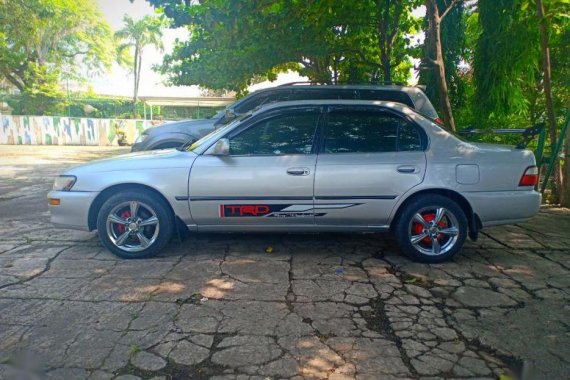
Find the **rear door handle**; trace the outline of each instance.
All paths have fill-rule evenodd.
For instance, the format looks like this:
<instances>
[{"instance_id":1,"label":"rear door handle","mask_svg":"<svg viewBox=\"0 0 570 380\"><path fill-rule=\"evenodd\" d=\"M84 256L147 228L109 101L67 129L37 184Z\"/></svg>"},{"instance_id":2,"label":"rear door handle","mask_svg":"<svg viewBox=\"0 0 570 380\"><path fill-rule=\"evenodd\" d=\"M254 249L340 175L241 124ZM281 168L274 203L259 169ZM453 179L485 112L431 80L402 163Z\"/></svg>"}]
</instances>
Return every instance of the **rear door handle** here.
<instances>
[{"instance_id":1,"label":"rear door handle","mask_svg":"<svg viewBox=\"0 0 570 380\"><path fill-rule=\"evenodd\" d=\"M404 165L403 166L399 166L397 169L398 172L403 173L415 173L416 171L416 167L412 166Z\"/></svg>"},{"instance_id":2,"label":"rear door handle","mask_svg":"<svg viewBox=\"0 0 570 380\"><path fill-rule=\"evenodd\" d=\"M293 167L287 169L287 174L301 176L305 176L310 174L310 170L308 168L302 167Z\"/></svg>"}]
</instances>

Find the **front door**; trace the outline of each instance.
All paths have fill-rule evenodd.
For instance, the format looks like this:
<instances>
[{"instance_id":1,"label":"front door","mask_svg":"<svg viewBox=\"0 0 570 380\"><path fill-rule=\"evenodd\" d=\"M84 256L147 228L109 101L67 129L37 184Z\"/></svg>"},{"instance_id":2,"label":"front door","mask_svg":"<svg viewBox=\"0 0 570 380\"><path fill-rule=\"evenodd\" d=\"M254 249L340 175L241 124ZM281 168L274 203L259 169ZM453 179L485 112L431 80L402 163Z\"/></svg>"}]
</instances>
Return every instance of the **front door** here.
<instances>
[{"instance_id":1,"label":"front door","mask_svg":"<svg viewBox=\"0 0 570 380\"><path fill-rule=\"evenodd\" d=\"M200 155L195 162L191 170L189 184L190 208L193 219L202 230L214 230L220 227L226 230L233 225L236 229L246 229L251 225L276 229L284 225L301 227L314 224L313 199L313 189L316 160L316 155L313 149L316 130L320 115L320 109L313 107L296 107L262 115L248 122L244 122L244 126L226 136L230 141L230 154L226 156Z\"/></svg>"},{"instance_id":2,"label":"front door","mask_svg":"<svg viewBox=\"0 0 570 380\"><path fill-rule=\"evenodd\" d=\"M387 224L389 216L399 197L411 188L422 182L425 173L426 161L424 150L427 142L423 131L402 115L377 107L363 107L339 106L330 108L327 114L321 151L318 158L315 182L315 212L319 215L315 219L316 225L367 227L383 227Z\"/></svg>"}]
</instances>

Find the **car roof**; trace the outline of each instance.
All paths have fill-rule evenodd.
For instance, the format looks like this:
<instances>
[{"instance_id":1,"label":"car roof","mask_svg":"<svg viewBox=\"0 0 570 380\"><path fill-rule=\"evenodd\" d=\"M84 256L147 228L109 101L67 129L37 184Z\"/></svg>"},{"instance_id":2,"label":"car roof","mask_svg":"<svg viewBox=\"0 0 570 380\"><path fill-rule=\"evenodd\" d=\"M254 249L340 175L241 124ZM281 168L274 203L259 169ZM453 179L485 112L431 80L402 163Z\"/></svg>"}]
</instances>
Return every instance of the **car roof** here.
<instances>
[{"instance_id":1,"label":"car roof","mask_svg":"<svg viewBox=\"0 0 570 380\"><path fill-rule=\"evenodd\" d=\"M318 106L335 105L366 106L379 106L387 108L390 108L405 112L410 110L414 113L418 113L416 110L404 104L393 101L363 100L341 99L335 100L326 99L328 100L321 100L318 99L314 100L308 100L288 101L268 103L260 106L251 111L253 116L273 109L300 106Z\"/></svg>"},{"instance_id":2,"label":"car roof","mask_svg":"<svg viewBox=\"0 0 570 380\"><path fill-rule=\"evenodd\" d=\"M402 85L388 85L366 84L348 84L344 85L334 84L327 84L323 85L317 84L286 84L282 85L258 90L255 92L273 91L281 89L348 89L361 90L359 89L398 90L400 91L405 90L421 90L419 87Z\"/></svg>"},{"instance_id":3,"label":"car roof","mask_svg":"<svg viewBox=\"0 0 570 380\"><path fill-rule=\"evenodd\" d=\"M345 90L362 91L375 91L398 92L405 94L409 97L415 109L424 115L435 120L438 116L437 112L426 95L420 87L393 84L387 85L363 84L329 85L307 84L287 84L258 90L243 98L230 107L240 107L242 102L247 102L251 95L267 94L283 92L287 91L308 93L314 91L341 91Z\"/></svg>"}]
</instances>

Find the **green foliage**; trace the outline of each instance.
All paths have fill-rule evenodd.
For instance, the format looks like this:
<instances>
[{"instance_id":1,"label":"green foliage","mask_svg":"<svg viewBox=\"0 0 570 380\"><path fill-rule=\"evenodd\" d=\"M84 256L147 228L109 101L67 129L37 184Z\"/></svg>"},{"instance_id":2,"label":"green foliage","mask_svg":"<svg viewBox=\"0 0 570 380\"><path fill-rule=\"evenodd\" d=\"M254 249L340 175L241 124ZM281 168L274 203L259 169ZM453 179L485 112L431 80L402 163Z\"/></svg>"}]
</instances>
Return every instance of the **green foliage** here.
<instances>
[{"instance_id":1,"label":"green foliage","mask_svg":"<svg viewBox=\"0 0 570 380\"><path fill-rule=\"evenodd\" d=\"M12 109L12 115L36 115L82 117L127 119L132 118L133 110L133 100L117 97L97 96L91 93L81 94L72 94L69 98L61 95L49 97L45 96L37 96L27 93L16 95L0 95L0 102L6 102ZM212 117L224 107L164 106L152 106L153 119L164 120L199 119ZM136 106L136 114L143 116L146 108L146 116L150 119L150 106L138 102ZM87 105L92 107L96 110L86 114L85 109Z\"/></svg>"},{"instance_id":2,"label":"green foliage","mask_svg":"<svg viewBox=\"0 0 570 380\"><path fill-rule=\"evenodd\" d=\"M470 74L467 68L460 65L467 60L468 51L467 44L467 22L470 15L463 4L459 4L451 10L449 14L442 20L441 29L442 50L444 58L446 78L451 104L456 113L466 107L466 96L467 88L471 79ZM437 91L437 87L435 75L432 68L425 65L420 72L419 83L426 86L426 94L435 107L439 107L439 95ZM438 0L438 7L440 10L440 15L444 11L448 3L443 0ZM422 57L426 55L426 50L428 43L427 39L421 48ZM458 119L457 122L459 128L467 126ZM427 28L427 21L424 21L424 28Z\"/></svg>"},{"instance_id":3,"label":"green foliage","mask_svg":"<svg viewBox=\"0 0 570 380\"><path fill-rule=\"evenodd\" d=\"M112 52L113 44L110 29L93 2L89 0L9 0L0 7L0 75L21 91L30 93L36 96L43 94L49 97L62 72L72 77L80 77L87 71L94 73L110 67L113 56Z\"/></svg>"},{"instance_id":4,"label":"green foliage","mask_svg":"<svg viewBox=\"0 0 570 380\"><path fill-rule=\"evenodd\" d=\"M191 35L190 41L178 42L173 53L167 56L159 71L170 76L171 83L177 85L197 84L214 89L229 89L243 92L255 77L274 79L279 71L294 70L316 82L376 82L388 79L407 80L410 74L410 67L408 34L415 33L420 22L411 16L411 10L422 2L415 0L400 1L388 0L371 0L352 2L341 0L306 1L298 0L272 0L250 1L206 0L198 2L181 2L174 0L147 0L171 19L173 27L186 27ZM382 62L388 62L388 71L382 69Z\"/></svg>"},{"instance_id":5,"label":"green foliage","mask_svg":"<svg viewBox=\"0 0 570 380\"><path fill-rule=\"evenodd\" d=\"M528 115L528 100L525 95L527 90L536 83L539 67L540 48L538 24L534 11L521 7L524 0L479 0L479 20L481 31L478 39L473 62L476 87L474 102L476 111L481 120L495 119L499 120L512 114L518 114L524 116Z\"/></svg>"},{"instance_id":6,"label":"green foliage","mask_svg":"<svg viewBox=\"0 0 570 380\"><path fill-rule=\"evenodd\" d=\"M19 112L26 114L56 114L63 112L64 106L59 98L62 94L58 84L62 77L79 79L87 73L95 73L109 68L112 62L112 52L113 43L109 26L102 20L102 16L92 1L86 0L11 0L0 5L0 77L5 79L13 86L19 89L22 94L17 105Z\"/></svg>"},{"instance_id":7,"label":"green foliage","mask_svg":"<svg viewBox=\"0 0 570 380\"><path fill-rule=\"evenodd\" d=\"M479 0L477 18L478 26L471 28L478 34L472 37L475 42L473 59L475 92L473 102L474 115L483 126L492 127L525 127L546 120L546 109L542 79L539 33L535 2L530 0ZM546 16L548 23L554 102L559 127L561 125L570 101L570 38L570 2L566 0L545 0Z\"/></svg>"},{"instance_id":8,"label":"green foliage","mask_svg":"<svg viewBox=\"0 0 570 380\"><path fill-rule=\"evenodd\" d=\"M552 69L552 80L554 103L557 119L557 125L562 126L570 105L570 1L566 0L554 0L545 2L546 10L546 16L549 21L550 31L549 37ZM540 118L545 108L543 103L535 104L535 109L536 117ZM543 102L543 96L539 101Z\"/></svg>"},{"instance_id":9,"label":"green foliage","mask_svg":"<svg viewBox=\"0 0 570 380\"><path fill-rule=\"evenodd\" d=\"M135 20L127 14L123 18L124 26L113 35L118 42L117 47L119 63L132 63L132 57L138 49L139 53L146 45L152 45L157 47L162 50L163 49L162 36L163 36L162 29L165 25L163 19L157 17L145 16L139 20Z\"/></svg>"},{"instance_id":10,"label":"green foliage","mask_svg":"<svg viewBox=\"0 0 570 380\"><path fill-rule=\"evenodd\" d=\"M123 17L124 27L116 32L114 36L116 41L119 43L117 49L117 61L124 66L132 66L132 72L134 76L133 103L133 109L134 117L138 117L136 107L138 91L140 83L143 53L144 46L152 45L161 50L163 49L162 38L162 29L165 24L163 19L158 17L146 16L139 20L135 20L127 14Z\"/></svg>"}]
</instances>

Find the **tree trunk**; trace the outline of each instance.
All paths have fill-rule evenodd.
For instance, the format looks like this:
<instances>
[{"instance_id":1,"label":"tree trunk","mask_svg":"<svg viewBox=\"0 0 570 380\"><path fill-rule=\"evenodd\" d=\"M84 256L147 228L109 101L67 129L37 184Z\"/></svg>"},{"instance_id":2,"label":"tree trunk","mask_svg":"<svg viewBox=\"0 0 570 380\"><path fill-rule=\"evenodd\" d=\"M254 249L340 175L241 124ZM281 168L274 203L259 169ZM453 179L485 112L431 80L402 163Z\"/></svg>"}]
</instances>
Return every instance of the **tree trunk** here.
<instances>
[{"instance_id":1,"label":"tree trunk","mask_svg":"<svg viewBox=\"0 0 570 380\"><path fill-rule=\"evenodd\" d=\"M556 146L557 136L556 122L553 103L551 79L551 73L550 54L546 21L544 14L544 9L542 0L536 0L539 23L541 43L542 66L547 115L549 130L550 141L552 149ZM562 189L561 185L562 179L562 174L560 164L558 159L556 159L552 179L555 185L555 195L554 200L558 202Z\"/></svg>"},{"instance_id":2,"label":"tree trunk","mask_svg":"<svg viewBox=\"0 0 570 380\"><path fill-rule=\"evenodd\" d=\"M139 52L139 60L137 70L137 84L135 88L135 118L138 117L137 110L136 112L139 92L139 86L141 79L142 56L142 48Z\"/></svg>"},{"instance_id":3,"label":"tree trunk","mask_svg":"<svg viewBox=\"0 0 570 380\"><path fill-rule=\"evenodd\" d=\"M138 99L138 94L140 86L141 73L142 63L142 47L140 51L139 50L138 65L137 72L136 95Z\"/></svg>"},{"instance_id":4,"label":"tree trunk","mask_svg":"<svg viewBox=\"0 0 570 380\"><path fill-rule=\"evenodd\" d=\"M391 68L390 57L389 53L382 53L381 56L381 61L384 80L385 84L390 84L392 80L391 73Z\"/></svg>"},{"instance_id":5,"label":"tree trunk","mask_svg":"<svg viewBox=\"0 0 570 380\"><path fill-rule=\"evenodd\" d=\"M24 92L25 90L25 84L22 79L18 77L15 75L13 75L7 71L3 71L2 73L8 82L15 86L20 92Z\"/></svg>"},{"instance_id":6,"label":"tree trunk","mask_svg":"<svg viewBox=\"0 0 570 380\"><path fill-rule=\"evenodd\" d=\"M136 45L135 48L134 62L133 73L134 78L133 97L133 118L136 118L136 107L138 91L137 85L138 81L138 61L139 59L138 48Z\"/></svg>"},{"instance_id":7,"label":"tree trunk","mask_svg":"<svg viewBox=\"0 0 570 380\"><path fill-rule=\"evenodd\" d=\"M378 35L378 44L380 52L380 59L383 76L383 82L388 84L392 82L391 69L392 48L398 32L401 13L403 6L401 3L396 3L392 23L392 29L390 26L390 9L393 5L391 0L384 0L383 5L381 0L376 0L376 8L377 16L376 27Z\"/></svg>"},{"instance_id":8,"label":"tree trunk","mask_svg":"<svg viewBox=\"0 0 570 380\"><path fill-rule=\"evenodd\" d=\"M440 16L439 9L435 0L426 0L426 14L428 18L428 36L429 40L427 44L429 64L433 67L435 74L438 90L440 107L446 128L455 132L456 128L452 112L448 89L446 81L444 61L442 51L442 47L440 29L442 19Z\"/></svg>"},{"instance_id":9,"label":"tree trunk","mask_svg":"<svg viewBox=\"0 0 570 380\"><path fill-rule=\"evenodd\" d=\"M331 63L329 55L324 57L315 57L309 60L312 62L310 64L311 68L310 72L308 76L310 81L316 83L331 83L332 79L331 73L329 68Z\"/></svg>"},{"instance_id":10,"label":"tree trunk","mask_svg":"<svg viewBox=\"0 0 570 380\"><path fill-rule=\"evenodd\" d=\"M570 128L567 128L564 145L565 158L564 161L563 183L562 190L560 194L560 200L561 206L565 207L570 208Z\"/></svg>"}]
</instances>

